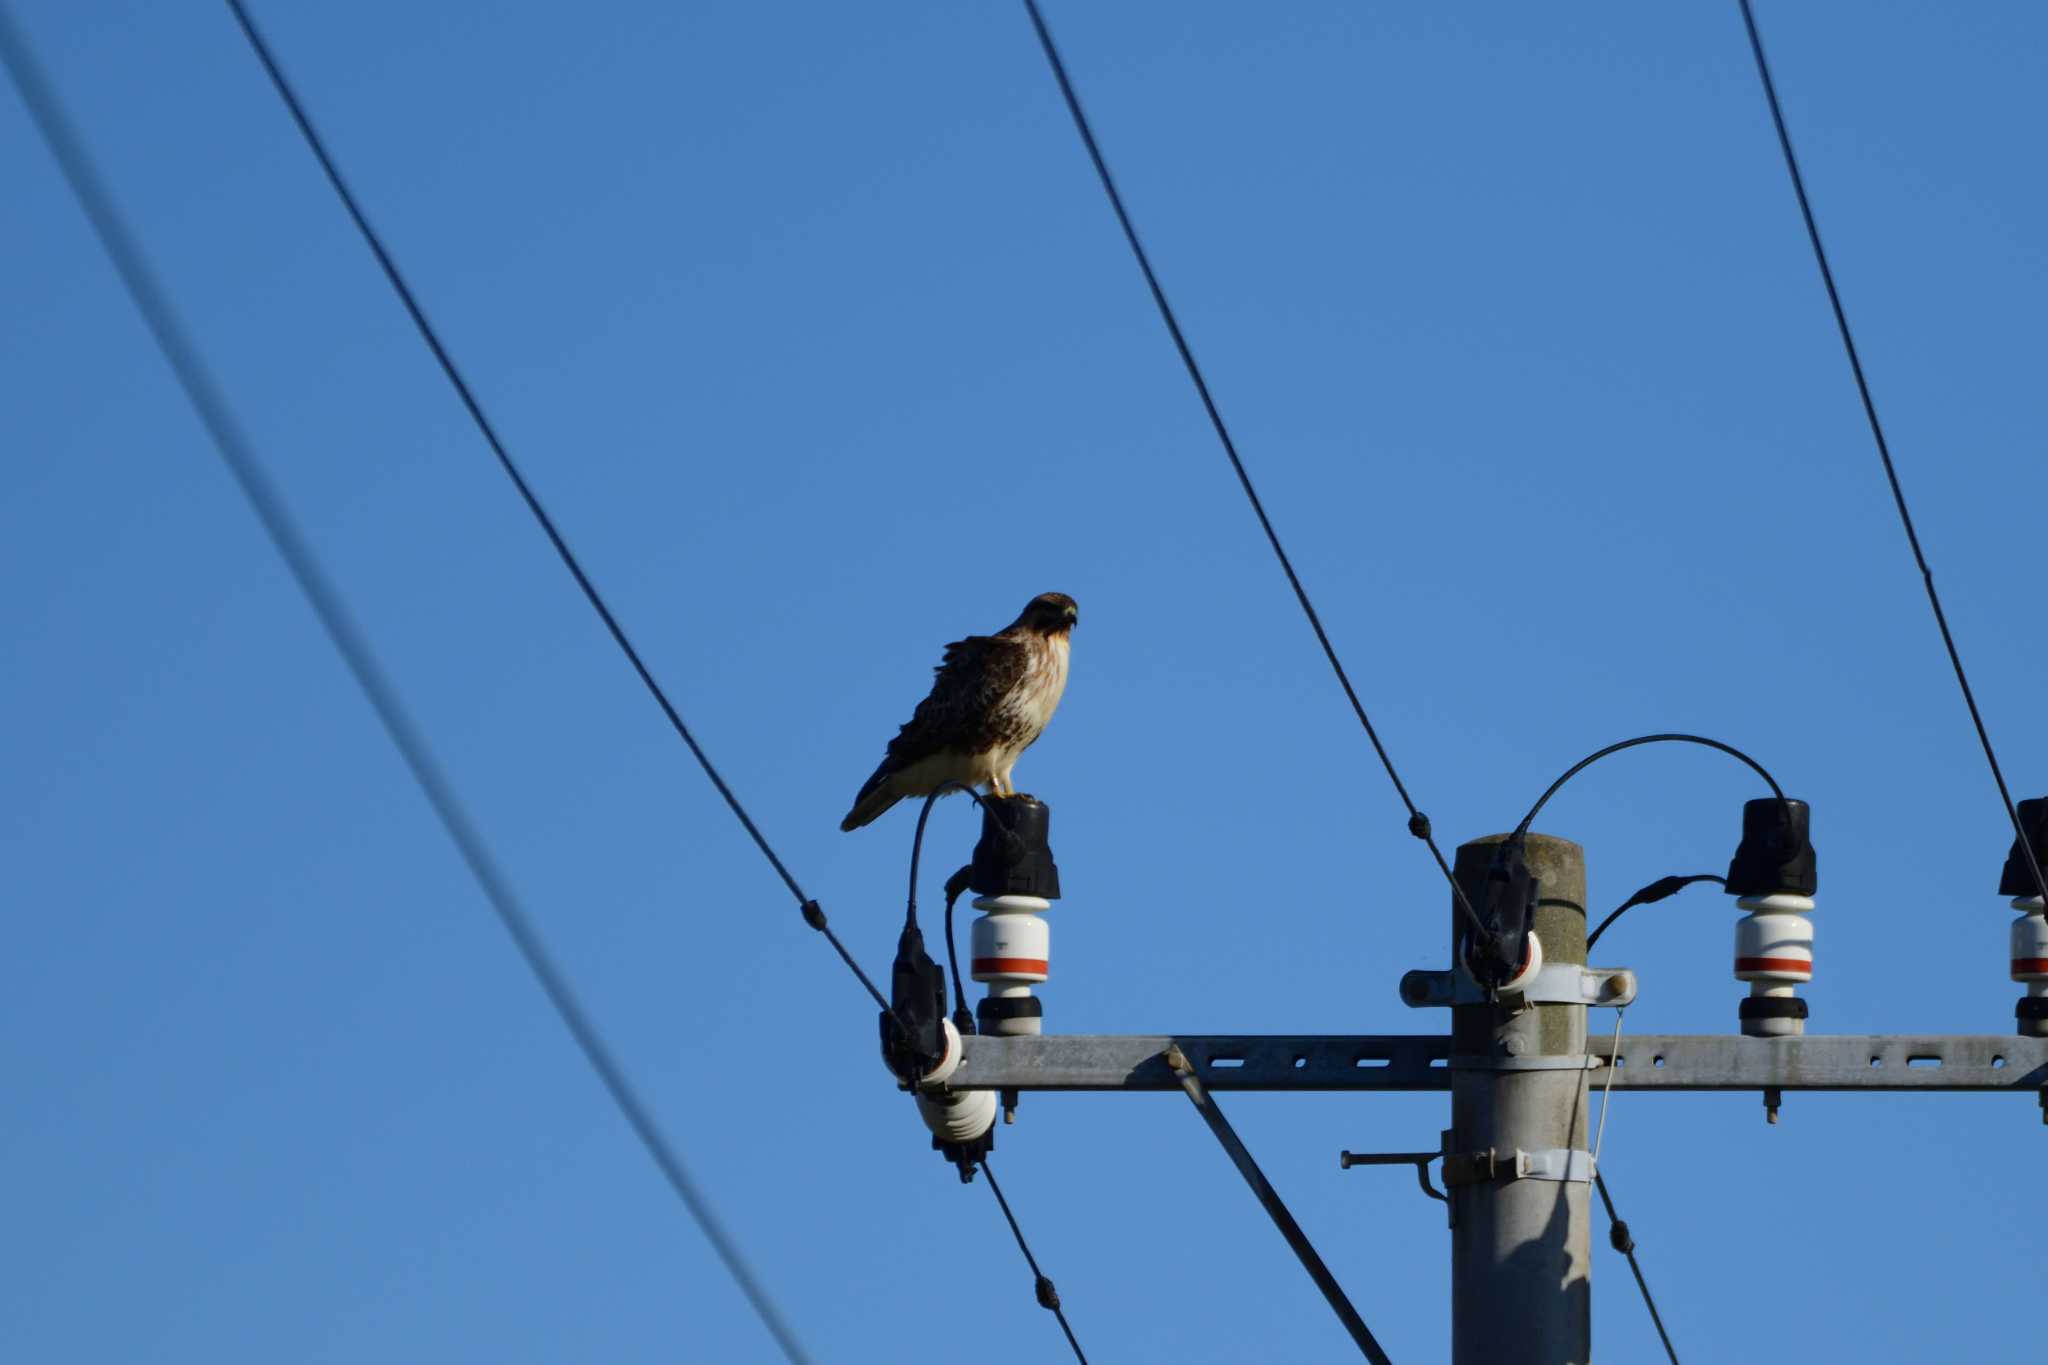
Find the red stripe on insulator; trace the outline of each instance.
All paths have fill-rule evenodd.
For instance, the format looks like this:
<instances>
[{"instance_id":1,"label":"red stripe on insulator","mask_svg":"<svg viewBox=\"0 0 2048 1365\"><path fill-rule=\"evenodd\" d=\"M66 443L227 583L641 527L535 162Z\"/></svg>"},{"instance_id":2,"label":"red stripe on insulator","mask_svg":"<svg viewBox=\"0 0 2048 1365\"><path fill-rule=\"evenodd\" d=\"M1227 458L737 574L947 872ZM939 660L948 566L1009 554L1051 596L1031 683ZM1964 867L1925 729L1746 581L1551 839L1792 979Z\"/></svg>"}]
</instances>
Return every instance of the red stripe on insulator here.
<instances>
[{"instance_id":1,"label":"red stripe on insulator","mask_svg":"<svg viewBox=\"0 0 2048 1365\"><path fill-rule=\"evenodd\" d=\"M971 972L976 974L987 973L1049 975L1049 962L1045 960L1018 958L977 958L972 960Z\"/></svg>"},{"instance_id":2,"label":"red stripe on insulator","mask_svg":"<svg viewBox=\"0 0 2048 1365\"><path fill-rule=\"evenodd\" d=\"M2011 972L2016 975L2024 973L2048 975L2048 958L2021 958L2011 960Z\"/></svg>"},{"instance_id":3,"label":"red stripe on insulator","mask_svg":"<svg viewBox=\"0 0 2048 1365\"><path fill-rule=\"evenodd\" d=\"M1813 965L1810 959L1802 959L1767 957L1745 958L1737 957L1734 968L1736 972L1779 972L1811 974Z\"/></svg>"}]
</instances>

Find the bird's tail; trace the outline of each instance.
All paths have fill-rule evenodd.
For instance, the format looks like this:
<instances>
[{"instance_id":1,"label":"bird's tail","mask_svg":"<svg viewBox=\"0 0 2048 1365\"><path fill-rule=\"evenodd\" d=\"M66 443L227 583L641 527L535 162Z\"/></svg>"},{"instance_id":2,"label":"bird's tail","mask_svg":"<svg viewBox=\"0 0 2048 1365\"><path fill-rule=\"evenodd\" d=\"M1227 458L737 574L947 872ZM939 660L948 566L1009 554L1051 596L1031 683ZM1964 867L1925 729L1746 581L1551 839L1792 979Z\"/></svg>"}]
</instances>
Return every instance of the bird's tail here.
<instances>
[{"instance_id":1,"label":"bird's tail","mask_svg":"<svg viewBox=\"0 0 2048 1365\"><path fill-rule=\"evenodd\" d=\"M842 831L851 831L870 823L896 804L901 798L901 793L895 790L890 779L895 775L884 770L873 775L860 791L852 808L842 821L840 827Z\"/></svg>"}]
</instances>

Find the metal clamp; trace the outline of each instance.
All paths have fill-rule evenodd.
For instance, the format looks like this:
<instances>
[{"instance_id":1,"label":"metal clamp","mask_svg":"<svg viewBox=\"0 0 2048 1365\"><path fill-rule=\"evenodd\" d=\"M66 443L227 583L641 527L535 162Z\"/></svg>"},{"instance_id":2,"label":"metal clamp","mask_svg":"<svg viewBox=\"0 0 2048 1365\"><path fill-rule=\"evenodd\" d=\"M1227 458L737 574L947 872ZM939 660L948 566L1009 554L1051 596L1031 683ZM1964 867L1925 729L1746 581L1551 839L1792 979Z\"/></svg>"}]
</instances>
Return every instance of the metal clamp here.
<instances>
[{"instance_id":1,"label":"metal clamp","mask_svg":"<svg viewBox=\"0 0 2048 1365\"><path fill-rule=\"evenodd\" d=\"M1444 1159L1444 1182L1447 1188L1515 1179L1535 1179L1562 1182L1590 1183L1594 1168L1591 1152L1577 1149L1560 1148L1529 1151L1518 1149L1503 1153L1494 1149L1446 1155Z\"/></svg>"},{"instance_id":2,"label":"metal clamp","mask_svg":"<svg viewBox=\"0 0 2048 1365\"><path fill-rule=\"evenodd\" d=\"M1561 1003L1623 1008L1635 999L1638 987L1634 972L1628 969L1600 968L1568 963L1552 963L1540 968L1521 990L1502 993L1502 998L1533 1004ZM1466 972L1455 970L1414 970L1403 975L1400 985L1401 999L1411 1007L1439 1007L1487 1003L1487 993Z\"/></svg>"}]
</instances>

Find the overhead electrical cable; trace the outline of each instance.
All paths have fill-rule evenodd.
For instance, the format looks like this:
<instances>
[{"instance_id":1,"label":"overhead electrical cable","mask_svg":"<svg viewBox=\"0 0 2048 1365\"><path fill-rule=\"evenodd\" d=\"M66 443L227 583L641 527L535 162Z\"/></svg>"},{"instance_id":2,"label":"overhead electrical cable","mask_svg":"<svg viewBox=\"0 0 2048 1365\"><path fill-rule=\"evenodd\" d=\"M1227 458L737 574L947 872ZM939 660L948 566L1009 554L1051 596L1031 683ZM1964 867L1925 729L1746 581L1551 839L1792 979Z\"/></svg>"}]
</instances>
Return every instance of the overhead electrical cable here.
<instances>
[{"instance_id":1,"label":"overhead electrical cable","mask_svg":"<svg viewBox=\"0 0 2048 1365\"><path fill-rule=\"evenodd\" d=\"M1678 1365L1678 1358L1635 1253L1636 1247L1629 1224L1618 1217L1600 1165L1612 1097L1614 1077L1622 1061L1621 1039L1626 1009L1625 1005L1616 1009L1615 1025L1609 1048L1598 1122L1590 1151L1590 1169L1610 1222L1609 1240L1612 1247L1626 1257L1640 1293L1672 1365ZM1581 1070L1578 1103L1583 1106L1588 1095L1590 1072Z\"/></svg>"},{"instance_id":2,"label":"overhead electrical cable","mask_svg":"<svg viewBox=\"0 0 2048 1365\"><path fill-rule=\"evenodd\" d=\"M522 474L381 239L368 220L255 23L240 0L226 2L326 176L438 364L534 518L646 688L740 824L797 901L806 923L822 934L877 1003L886 1011L889 1003L833 931L820 904L808 896L770 844L665 693Z\"/></svg>"},{"instance_id":3,"label":"overhead electrical cable","mask_svg":"<svg viewBox=\"0 0 2048 1365\"><path fill-rule=\"evenodd\" d=\"M1416 805L1370 719L1264 507L1131 219L1036 0L1023 1L1068 109L1161 316L1241 486L1316 637L1372 747L1409 814L1408 831L1427 845L1458 905L1476 931L1485 928L1434 840L1428 817Z\"/></svg>"},{"instance_id":4,"label":"overhead electrical cable","mask_svg":"<svg viewBox=\"0 0 2048 1365\"><path fill-rule=\"evenodd\" d=\"M1054 1314L1075 1357L1082 1365L1086 1365L1086 1357L1064 1313L1063 1306L1052 1280L1042 1273L1008 1202L985 1158L979 1162L979 1167L998 1203L1018 1246L1034 1276L1036 1300L1041 1306Z\"/></svg>"},{"instance_id":5,"label":"overhead electrical cable","mask_svg":"<svg viewBox=\"0 0 2048 1365\"><path fill-rule=\"evenodd\" d=\"M808 1365L810 1357L669 1142L554 960L357 626L259 462L112 199L10 13L0 7L0 53L33 118L137 308L235 480L526 963L606 1090L781 1350L792 1365Z\"/></svg>"},{"instance_id":6,"label":"overhead electrical cable","mask_svg":"<svg viewBox=\"0 0 2048 1365\"><path fill-rule=\"evenodd\" d=\"M1939 598L1929 563L1919 540L1820 233L1786 123L1750 0L1738 0L1748 39L1808 237L1876 448L1945 648L1988 765L2021 849L2032 854L2025 861L2039 896L2048 901L2048 885L2008 787Z\"/></svg>"},{"instance_id":7,"label":"overhead electrical cable","mask_svg":"<svg viewBox=\"0 0 2048 1365\"><path fill-rule=\"evenodd\" d=\"M743 828L798 902L806 923L822 934L880 1008L889 1015L897 1012L833 931L820 904L807 895L726 782L649 669L512 458L385 245L366 216L242 0L226 2L323 171L438 364L536 521L642 682ZM1051 1305L1078 1357L1081 1352L1057 1302ZM1028 1260L1031 1256L1005 1200L1002 1208ZM914 916L915 862L913 858L911 912ZM1051 1284L1040 1274L1041 1285Z\"/></svg>"},{"instance_id":8,"label":"overhead electrical cable","mask_svg":"<svg viewBox=\"0 0 2048 1365\"><path fill-rule=\"evenodd\" d=\"M1602 1172L1595 1170L1594 1182L1610 1221L1610 1245L1626 1257L1633 1276L1671 1365L1679 1365L1679 1360L1636 1256L1636 1247L1629 1224L1618 1216Z\"/></svg>"}]
</instances>

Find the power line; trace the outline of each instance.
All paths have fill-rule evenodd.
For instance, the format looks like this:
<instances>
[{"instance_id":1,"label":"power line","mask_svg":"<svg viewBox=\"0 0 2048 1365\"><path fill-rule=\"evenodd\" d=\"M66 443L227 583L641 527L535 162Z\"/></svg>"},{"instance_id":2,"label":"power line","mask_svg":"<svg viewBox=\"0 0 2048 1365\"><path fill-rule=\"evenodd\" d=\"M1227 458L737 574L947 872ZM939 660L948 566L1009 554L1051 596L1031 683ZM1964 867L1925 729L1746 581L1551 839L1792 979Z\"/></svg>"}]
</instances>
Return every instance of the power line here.
<instances>
[{"instance_id":1,"label":"power line","mask_svg":"<svg viewBox=\"0 0 2048 1365\"><path fill-rule=\"evenodd\" d=\"M1053 1312L1076 1358L1082 1365L1086 1365L1086 1357L1065 1315L1056 1289L1051 1279L1042 1273L1010 1206L984 1157L978 1165L997 1201L1013 1235L1035 1278L1035 1295L1039 1305Z\"/></svg>"},{"instance_id":2,"label":"power line","mask_svg":"<svg viewBox=\"0 0 2048 1365\"><path fill-rule=\"evenodd\" d=\"M259 463L220 391L182 327L10 13L0 7L0 53L31 114L137 308L233 476L518 950L618 1108L792 1365L808 1365L810 1357L655 1121L556 964L363 637Z\"/></svg>"},{"instance_id":3,"label":"power line","mask_svg":"<svg viewBox=\"0 0 2048 1365\"><path fill-rule=\"evenodd\" d=\"M1036 0L1023 1L1065 102L1166 327L1243 490L1359 722L1409 815L1409 832L1425 843L1451 888L1455 901L1477 932L1487 932L1435 842L1428 817L1417 807L1368 715L1258 495L1198 363L1170 305L1121 196Z\"/></svg>"},{"instance_id":4,"label":"power line","mask_svg":"<svg viewBox=\"0 0 2048 1365\"><path fill-rule=\"evenodd\" d=\"M374 228L370 223L242 1L226 0L229 7L326 176L429 349L513 485L606 628L668 720L750 838L797 901L807 924L822 934L879 1005L886 1011L890 1005L830 927L823 909L802 888L760 830L665 693L522 474Z\"/></svg>"},{"instance_id":5,"label":"power line","mask_svg":"<svg viewBox=\"0 0 2048 1365\"><path fill-rule=\"evenodd\" d=\"M512 458L382 240L369 221L252 18L240 0L226 2L320 166L438 364L538 524L642 682L739 822L798 902L806 923L822 934L886 1015L896 1011L833 931L820 904L807 895L759 829L660 686ZM1038 1280L1043 1304L1052 1282L1040 1274L1007 1203L984 1164L983 1169ZM1049 1304L1077 1357L1086 1362L1054 1294ZM912 903L914 908L915 862L913 858Z\"/></svg>"},{"instance_id":6,"label":"power line","mask_svg":"<svg viewBox=\"0 0 2048 1365\"><path fill-rule=\"evenodd\" d=\"M1672 1365L1679 1365L1679 1360L1636 1256L1636 1246L1628 1223L1618 1217L1603 1174L1596 1169L1594 1179L1596 1187L1610 1220L1610 1244L1625 1256L1656 1330Z\"/></svg>"},{"instance_id":7,"label":"power line","mask_svg":"<svg viewBox=\"0 0 2048 1365\"><path fill-rule=\"evenodd\" d=\"M1749 0L1738 0L1751 48L1803 220L1868 423L1877 448L1896 507L1963 698L2020 847L2029 853L2026 863L2038 895L2048 901L2048 886L2013 800L1967 676L1935 586L1932 572L1918 537L1818 228Z\"/></svg>"}]
</instances>

